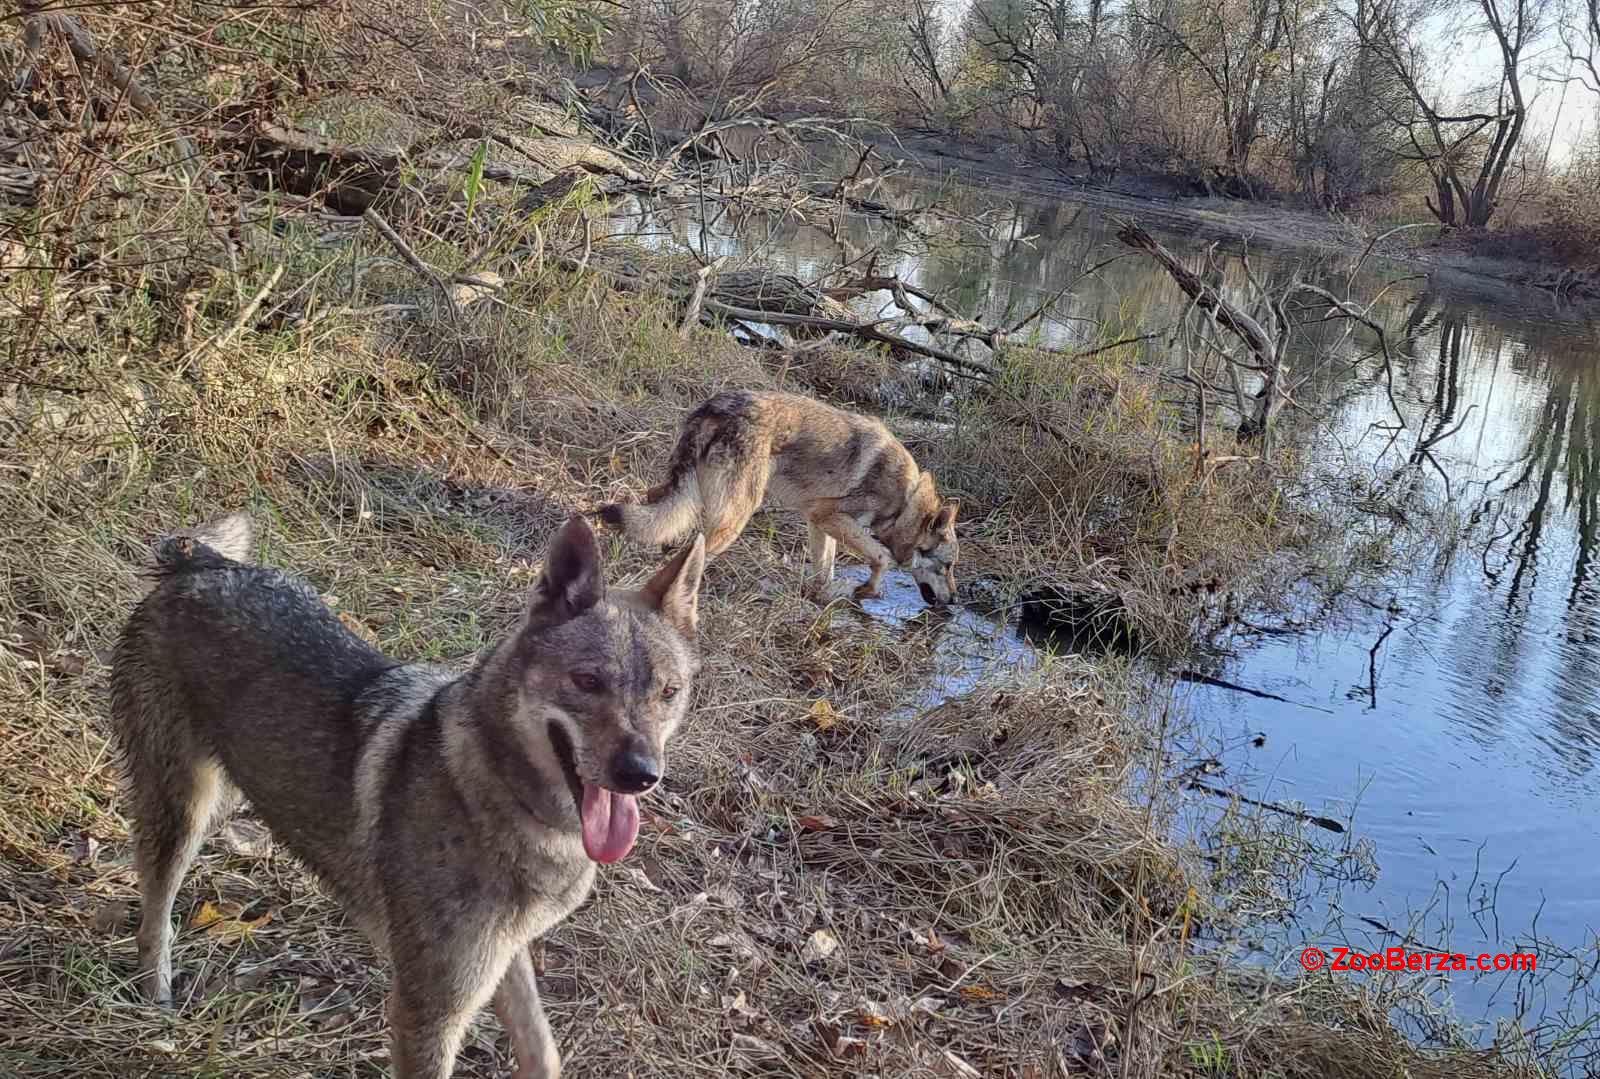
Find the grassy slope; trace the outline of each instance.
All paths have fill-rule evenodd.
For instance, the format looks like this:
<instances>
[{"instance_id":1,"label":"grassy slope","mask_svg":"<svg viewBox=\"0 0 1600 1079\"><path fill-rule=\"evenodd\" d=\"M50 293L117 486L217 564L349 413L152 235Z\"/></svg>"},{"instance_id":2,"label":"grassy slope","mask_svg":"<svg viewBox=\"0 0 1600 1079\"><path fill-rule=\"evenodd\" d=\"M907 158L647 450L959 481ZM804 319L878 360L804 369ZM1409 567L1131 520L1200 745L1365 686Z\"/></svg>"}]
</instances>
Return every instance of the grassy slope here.
<instances>
[{"instance_id":1,"label":"grassy slope","mask_svg":"<svg viewBox=\"0 0 1600 1079\"><path fill-rule=\"evenodd\" d=\"M148 269L122 279L21 270L4 281L6 333L26 362L0 390L0 466L11 492L0 513L0 1072L24 1076L381 1074L385 974L333 903L243 815L211 846L181 892L177 965L191 978L176 1016L140 1006L130 988L136 894L105 716L108 650L139 589L133 568L154 533L245 504L267 523L262 557L308 576L351 625L402 659L459 659L510 625L549 532L565 515L648 482L684 409L719 387L781 385L857 401L883 373L883 358L858 351L758 354L705 331L683 338L665 305L521 258L501 300L472 303L458 326L368 233L330 247L299 225L258 244L288 269L271 305L221 349L206 347L268 275L180 282ZM791 516L765 515L709 574L703 612L707 666L663 792L651 798L640 848L542 948L543 989L572 1075L1054 1075L1116 1064L1120 1075L1365 1076L1513 1073L1476 1056L1428 1062L1329 977L1268 989L1259 977L1205 966L1189 939L1206 910L1205 886L1163 841L1164 819L1127 799L1128 772L1152 742L1116 668L1061 658L899 727L882 717L928 680L937 623L888 624L798 598L803 537ZM1295 538L1296 521L1241 472L1196 480L1187 447L1126 352L1067 368L1019 351L1003 394L967 402L954 433L906 440L964 502L962 577L991 577L1005 596L1044 574L1117 583L1152 640L1181 643L1198 608L1190 583L1215 577L1247 586L1269 552ZM503 1038L486 1018L471 1037L462 1073L489 1076L508 1064ZM638 577L655 556L611 541L612 579ZM329 312L395 301L421 308L414 317ZM423 254L448 269L454 253L438 244ZM838 942L826 959L816 955L819 931ZM1043 434L1037 416L1071 436Z\"/></svg>"}]
</instances>

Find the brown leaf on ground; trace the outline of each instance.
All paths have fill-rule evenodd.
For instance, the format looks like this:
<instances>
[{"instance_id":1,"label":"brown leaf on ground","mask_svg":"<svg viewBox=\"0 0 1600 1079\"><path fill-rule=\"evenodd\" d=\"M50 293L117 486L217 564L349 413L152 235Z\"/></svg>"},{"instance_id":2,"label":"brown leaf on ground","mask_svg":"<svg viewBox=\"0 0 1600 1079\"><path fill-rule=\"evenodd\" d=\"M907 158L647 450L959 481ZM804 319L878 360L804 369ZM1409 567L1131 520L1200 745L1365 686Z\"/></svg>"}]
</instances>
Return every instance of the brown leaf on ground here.
<instances>
[{"instance_id":1,"label":"brown leaf on ground","mask_svg":"<svg viewBox=\"0 0 1600 1079\"><path fill-rule=\"evenodd\" d=\"M88 670L88 657L81 653L75 652L63 652L51 657L47 662L47 666L53 673L66 677L76 677L81 676Z\"/></svg>"},{"instance_id":2,"label":"brown leaf on ground","mask_svg":"<svg viewBox=\"0 0 1600 1079\"><path fill-rule=\"evenodd\" d=\"M124 900L117 900L102 905L96 909L91 922L93 928L96 933L105 935L115 933L125 925L130 911L130 904Z\"/></svg>"},{"instance_id":3,"label":"brown leaf on ground","mask_svg":"<svg viewBox=\"0 0 1600 1079\"><path fill-rule=\"evenodd\" d=\"M773 1043L750 1035L737 1033L732 1036L731 1047L733 1052L735 1065L753 1068L764 1066L769 1067L785 1060L785 1054Z\"/></svg>"},{"instance_id":4,"label":"brown leaf on ground","mask_svg":"<svg viewBox=\"0 0 1600 1079\"><path fill-rule=\"evenodd\" d=\"M870 1029L882 1029L893 1025L894 1021L884 1006L871 1001L864 1001L857 1011L857 1022L861 1025Z\"/></svg>"},{"instance_id":5,"label":"brown leaf on ground","mask_svg":"<svg viewBox=\"0 0 1600 1079\"><path fill-rule=\"evenodd\" d=\"M1068 1052L1069 1059L1075 1064L1093 1074L1103 1074L1109 1070L1108 1054L1114 1049L1115 1037L1104 1023L1097 1020L1090 1020L1080 1024L1071 1036Z\"/></svg>"},{"instance_id":6,"label":"brown leaf on ground","mask_svg":"<svg viewBox=\"0 0 1600 1079\"><path fill-rule=\"evenodd\" d=\"M247 941L256 930L273 920L275 912L269 909L258 915L249 915L243 905L229 901L214 903L207 900L190 920L189 928L204 928L211 937L227 942Z\"/></svg>"},{"instance_id":7,"label":"brown leaf on ground","mask_svg":"<svg viewBox=\"0 0 1600 1079\"><path fill-rule=\"evenodd\" d=\"M338 615L340 622L353 633L370 644L376 645L378 641L375 632L359 619L348 611L340 611Z\"/></svg>"},{"instance_id":8,"label":"brown leaf on ground","mask_svg":"<svg viewBox=\"0 0 1600 1079\"><path fill-rule=\"evenodd\" d=\"M952 1051L946 1050L941 1053L935 1066L935 1070L941 1074L964 1079L979 1079L982 1073L974 1066Z\"/></svg>"},{"instance_id":9,"label":"brown leaf on ground","mask_svg":"<svg viewBox=\"0 0 1600 1079\"><path fill-rule=\"evenodd\" d=\"M814 1023L816 1033L832 1057L839 1060L857 1059L865 1056L869 1045L864 1039L846 1035L838 1025L818 1019Z\"/></svg>"},{"instance_id":10,"label":"brown leaf on ground","mask_svg":"<svg viewBox=\"0 0 1600 1079\"><path fill-rule=\"evenodd\" d=\"M818 731L827 731L839 724L843 717L827 699L820 698L812 704L809 714L811 721Z\"/></svg>"},{"instance_id":11,"label":"brown leaf on ground","mask_svg":"<svg viewBox=\"0 0 1600 1079\"><path fill-rule=\"evenodd\" d=\"M1105 1000L1110 994L1106 986L1097 983L1072 980L1061 976L1056 983L1056 992L1061 998L1069 1000L1075 999L1097 1001Z\"/></svg>"}]
</instances>

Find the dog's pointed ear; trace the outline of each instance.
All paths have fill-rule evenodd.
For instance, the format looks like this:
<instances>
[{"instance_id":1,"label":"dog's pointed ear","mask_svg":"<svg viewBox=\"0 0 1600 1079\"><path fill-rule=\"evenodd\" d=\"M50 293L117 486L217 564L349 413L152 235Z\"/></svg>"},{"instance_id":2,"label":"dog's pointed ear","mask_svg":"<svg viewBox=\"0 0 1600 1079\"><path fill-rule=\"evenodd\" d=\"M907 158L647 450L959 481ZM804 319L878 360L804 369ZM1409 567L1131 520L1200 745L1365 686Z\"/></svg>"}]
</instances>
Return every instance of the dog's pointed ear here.
<instances>
[{"instance_id":1,"label":"dog's pointed ear","mask_svg":"<svg viewBox=\"0 0 1600 1079\"><path fill-rule=\"evenodd\" d=\"M941 531L953 529L960 507L960 500L953 499L943 502L934 520L935 529Z\"/></svg>"},{"instance_id":2,"label":"dog's pointed ear","mask_svg":"<svg viewBox=\"0 0 1600 1079\"><path fill-rule=\"evenodd\" d=\"M597 539L591 527L582 515L573 515L554 535L549 546L540 578L532 590L529 602L529 616L547 625L559 624L588 610L605 597L605 584Z\"/></svg>"},{"instance_id":3,"label":"dog's pointed ear","mask_svg":"<svg viewBox=\"0 0 1600 1079\"><path fill-rule=\"evenodd\" d=\"M697 636L698 594L705 563L705 543L703 534L697 534L694 540L654 574L641 590L640 595L646 604L686 637L693 639Z\"/></svg>"}]
</instances>

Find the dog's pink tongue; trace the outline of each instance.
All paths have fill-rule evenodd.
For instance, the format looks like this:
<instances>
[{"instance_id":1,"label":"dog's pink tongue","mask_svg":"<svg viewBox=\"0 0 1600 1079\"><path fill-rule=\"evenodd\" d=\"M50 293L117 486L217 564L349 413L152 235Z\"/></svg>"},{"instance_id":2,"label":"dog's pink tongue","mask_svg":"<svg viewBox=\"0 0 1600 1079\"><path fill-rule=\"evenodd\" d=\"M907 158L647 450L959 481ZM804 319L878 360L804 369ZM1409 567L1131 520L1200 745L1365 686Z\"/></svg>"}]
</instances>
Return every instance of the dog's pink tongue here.
<instances>
[{"instance_id":1,"label":"dog's pink tongue","mask_svg":"<svg viewBox=\"0 0 1600 1079\"><path fill-rule=\"evenodd\" d=\"M585 784L581 812L582 835L585 851L592 860L604 864L614 863L628 854L637 839L640 820L635 797L612 792L593 785Z\"/></svg>"}]
</instances>

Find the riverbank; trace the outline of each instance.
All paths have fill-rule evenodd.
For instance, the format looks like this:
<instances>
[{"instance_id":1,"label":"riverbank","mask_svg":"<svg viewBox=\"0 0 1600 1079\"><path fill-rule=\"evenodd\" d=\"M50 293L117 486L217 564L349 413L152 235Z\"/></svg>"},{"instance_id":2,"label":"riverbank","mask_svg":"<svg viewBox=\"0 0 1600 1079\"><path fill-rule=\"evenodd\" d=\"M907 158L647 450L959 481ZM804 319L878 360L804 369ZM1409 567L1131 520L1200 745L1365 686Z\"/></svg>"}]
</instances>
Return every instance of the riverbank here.
<instances>
[{"instance_id":1,"label":"riverbank","mask_svg":"<svg viewBox=\"0 0 1600 1079\"><path fill-rule=\"evenodd\" d=\"M178 1012L146 1009L133 993L135 890L125 807L105 726L109 648L141 588L135 569L153 535L243 505L265 522L265 559L308 577L345 623L399 659L459 660L507 631L558 522L653 481L685 409L727 386L780 387L851 402L901 369L881 351L814 339L803 347L747 348L686 314L689 298L605 277L582 184L530 210L514 186L472 188L447 163L427 178L430 194L382 217L336 219L324 202L262 196L219 241L195 187L108 188L120 214L86 215L95 245L117 259L69 261L27 240L0 288L16 366L0 389L0 466L11 480L0 531L0 1071L23 1077L379 1075L387 1068L383 968L329 897L242 811L208 847L180 893ZM541 990L572 1075L651 1077L1188 1075L1249 1077L1536 1076L1545 1047L1512 1030L1492 1049L1411 1045L1389 1020L1408 987L1231 964L1216 871L1171 843L1170 727L1120 662L1089 656L1044 656L894 718L937 681L946 621L844 605L822 610L799 595L806 540L793 514L763 514L708 574L701 613L706 666L662 791L646 799L641 844L538 949ZM998 379L952 394L943 428L887 419L961 502L962 581L987 581L1002 606L1044 579L1113 592L1156 647L1181 650L1203 617L1280 585L1275 566L1325 526L1282 498L1281 476L1203 460L1158 388L1161 354L1128 344L1073 361L1014 346ZM510 1064L505 1036L487 1016L471 1029L460 1075L502 1075ZM611 579L636 580L657 557L608 537ZM487 138L422 131L416 144L470 152ZM528 104L508 82L484 114L515 117ZM330 119L329 139L361 140Z\"/></svg>"},{"instance_id":2,"label":"riverbank","mask_svg":"<svg viewBox=\"0 0 1600 1079\"><path fill-rule=\"evenodd\" d=\"M1557 254L1547 228L1518 227L1513 234L1501 231L1502 221L1481 234L1443 229L1420 207L1410 220L1393 219L1391 208L1377 221L1360 213L1331 213L1270 194L1259 199L1231 197L1187 176L1131 171L1106 177L1036 159L1014 142L996 137L965 136L932 129L912 129L850 115L812 101L805 107L772 108L763 118L775 122L830 123L876 149L880 166L888 161L932 177L949 177L972 186L1034 199L1061 200L1130 215L1164 228L1287 251L1303 251L1321 260L1352 265L1361 258L1376 258L1444 280L1457 289L1525 291L1529 300L1600 311L1600 267L1589 252ZM572 73L574 87L614 115L636 115L635 101L660 122L685 126L676 132L686 139L705 109L692 95L669 98L631 83L625 71L596 67Z\"/></svg>"},{"instance_id":3,"label":"riverbank","mask_svg":"<svg viewBox=\"0 0 1600 1079\"><path fill-rule=\"evenodd\" d=\"M509 627L551 530L566 514L637 488L654 474L684 408L722 385L780 386L826 395L838 374L880 362L848 349L808 365L704 331L680 337L670 305L597 287L593 277L530 263L496 295L466 304L455 324L404 267L375 271L337 306L418 305L412 318L341 314L252 330L186 364L161 312L11 278L15 308L88 306L96 317L71 338L78 351L8 387L3 465L20 480L3 513L0 806L6 866L0 917L0 1063L14 1076L277 1075L308 1070L377 1074L384 1057L383 970L318 886L271 844L247 812L229 824L184 885L176 960L185 977L173 1017L137 1005L131 987L135 893L126 822L104 724L108 648L139 591L133 564L151 535L237 505L251 506L266 520L268 560L307 575L351 626L399 658L457 659ZM641 847L542 948L542 987L563 1049L578 1075L1042 1075L1116 1067L1121 1074L1520 1075L1499 1053L1420 1054L1380 1021L1382 1000L1351 992L1328 974L1283 980L1214 963L1195 941L1212 916L1206 881L1166 840L1163 805L1128 801L1130 773L1160 741L1116 664L1070 657L990 682L900 725L884 717L929 680L940 620L890 623L849 607L823 612L798 596L804 537L790 514L763 517L709 574L702 616L707 665L664 792L650 800ZM1208 591L1178 587L1202 572L1243 588L1267 551L1293 542L1297 525L1243 471L1196 488L1177 428L1124 358L1019 380L1027 401L972 399L951 436L907 442L963 501L963 575L1015 588L1047 568L1113 573L1152 627L1188 625ZM493 1075L508 1064L505 1040L487 1018L471 1034L463 1074ZM632 578L653 555L610 541L612 574ZM1062 442L1018 418L1045 413L1075 436ZM194 327L200 339L227 328L231 310ZM1115 519L1085 520L1087 505L1117 506ZM291 230L285 257L313 250Z\"/></svg>"}]
</instances>

